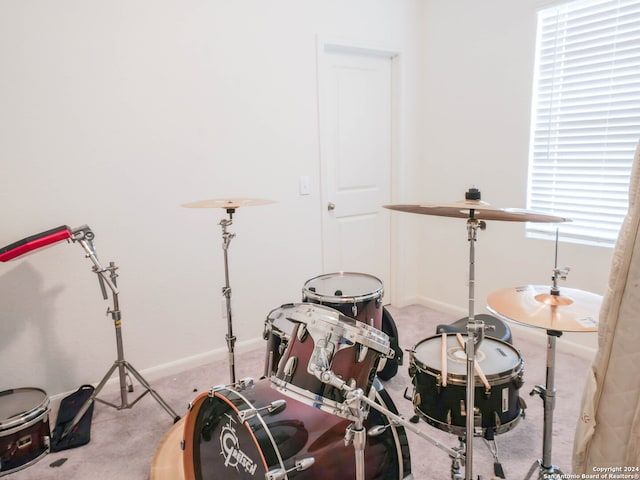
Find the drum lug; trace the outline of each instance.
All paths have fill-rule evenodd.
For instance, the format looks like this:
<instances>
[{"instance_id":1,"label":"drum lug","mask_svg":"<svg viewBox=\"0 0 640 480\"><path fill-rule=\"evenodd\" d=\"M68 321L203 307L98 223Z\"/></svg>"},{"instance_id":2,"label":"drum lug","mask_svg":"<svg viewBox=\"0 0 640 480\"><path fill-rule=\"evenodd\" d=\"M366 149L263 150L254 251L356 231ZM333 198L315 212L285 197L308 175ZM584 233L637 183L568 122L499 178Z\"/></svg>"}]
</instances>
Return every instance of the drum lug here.
<instances>
[{"instance_id":1,"label":"drum lug","mask_svg":"<svg viewBox=\"0 0 640 480\"><path fill-rule=\"evenodd\" d=\"M354 378L350 378L346 383L346 386L347 384L349 390L355 390L357 386L356 381Z\"/></svg>"},{"instance_id":2,"label":"drum lug","mask_svg":"<svg viewBox=\"0 0 640 480\"><path fill-rule=\"evenodd\" d=\"M352 309L353 318L356 318L358 313L358 308L356 303L355 302L352 306L351 311Z\"/></svg>"},{"instance_id":3,"label":"drum lug","mask_svg":"<svg viewBox=\"0 0 640 480\"><path fill-rule=\"evenodd\" d=\"M387 362L387 358L389 357L381 356L378 362L377 369L376 367L376 372L381 372L385 367Z\"/></svg>"},{"instance_id":4,"label":"drum lug","mask_svg":"<svg viewBox=\"0 0 640 480\"><path fill-rule=\"evenodd\" d=\"M412 401L413 399L413 397L408 395L408 391L409 387L406 387L403 395L406 400ZM414 395L415 393L415 388L414 390Z\"/></svg>"},{"instance_id":5,"label":"drum lug","mask_svg":"<svg viewBox=\"0 0 640 480\"><path fill-rule=\"evenodd\" d=\"M495 431L499 431L499 430L501 426L501 422L499 414L495 411L494 412L494 423Z\"/></svg>"},{"instance_id":6,"label":"drum lug","mask_svg":"<svg viewBox=\"0 0 640 480\"><path fill-rule=\"evenodd\" d=\"M356 343L356 362L358 363L362 363L366 358L369 349L368 347L358 343L357 345Z\"/></svg>"},{"instance_id":7,"label":"drum lug","mask_svg":"<svg viewBox=\"0 0 640 480\"><path fill-rule=\"evenodd\" d=\"M304 342L307 336L308 332L308 330L306 324L302 323L301 322L298 326L297 333L297 337L300 342Z\"/></svg>"},{"instance_id":8,"label":"drum lug","mask_svg":"<svg viewBox=\"0 0 640 480\"><path fill-rule=\"evenodd\" d=\"M263 330L263 335L262 335L264 340L268 340L272 331L272 325L270 322L266 321L265 322Z\"/></svg>"},{"instance_id":9,"label":"drum lug","mask_svg":"<svg viewBox=\"0 0 640 480\"><path fill-rule=\"evenodd\" d=\"M414 392L413 398L412 400L413 404L416 408L418 406L422 403L421 401L421 397L420 393L416 393Z\"/></svg>"},{"instance_id":10,"label":"drum lug","mask_svg":"<svg viewBox=\"0 0 640 480\"><path fill-rule=\"evenodd\" d=\"M284 369L284 374L285 382L287 378L291 379L296 369L297 365L297 357L293 357L289 358L286 363Z\"/></svg>"},{"instance_id":11,"label":"drum lug","mask_svg":"<svg viewBox=\"0 0 640 480\"><path fill-rule=\"evenodd\" d=\"M524 382L522 374L520 374L513 380L513 384L516 390L519 390L524 384Z\"/></svg>"},{"instance_id":12,"label":"drum lug","mask_svg":"<svg viewBox=\"0 0 640 480\"><path fill-rule=\"evenodd\" d=\"M315 462L315 457L308 457L296 461L293 467L287 470L279 468L266 472L265 477L266 480L280 480L288 478L288 473L295 471L302 471L306 470L312 466Z\"/></svg>"}]
</instances>

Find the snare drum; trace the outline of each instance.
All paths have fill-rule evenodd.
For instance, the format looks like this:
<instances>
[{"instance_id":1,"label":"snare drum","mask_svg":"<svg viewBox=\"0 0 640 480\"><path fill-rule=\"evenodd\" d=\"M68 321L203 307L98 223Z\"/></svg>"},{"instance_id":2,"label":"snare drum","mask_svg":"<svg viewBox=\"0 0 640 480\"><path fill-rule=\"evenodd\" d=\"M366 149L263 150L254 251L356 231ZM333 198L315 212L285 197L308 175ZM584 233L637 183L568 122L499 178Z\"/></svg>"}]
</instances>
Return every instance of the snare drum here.
<instances>
[{"instance_id":1,"label":"snare drum","mask_svg":"<svg viewBox=\"0 0 640 480\"><path fill-rule=\"evenodd\" d=\"M285 400L285 405L271 412L266 407L273 402L284 398L271 385L270 380L264 379L244 389L224 387L200 395L193 401L185 418L183 457L184 480L209 479L288 478L298 480L314 480L328 478L335 480L356 478L354 445L345 446L344 437L350 421L329 414L289 398ZM366 479L371 480L392 480L407 478L411 472L409 446L403 427L390 425L381 435L367 436L364 455ZM379 425L388 425L392 423L387 417L372 408L364 425L367 429ZM393 413L397 411L391 399L377 381L376 401ZM254 411L241 420L239 412ZM296 461L302 469L296 471Z\"/></svg>"},{"instance_id":2,"label":"snare drum","mask_svg":"<svg viewBox=\"0 0 640 480\"><path fill-rule=\"evenodd\" d=\"M0 476L14 472L27 467L39 460L48 453L50 448L49 407L49 399L43 390L34 388L19 388L0 392Z\"/></svg>"},{"instance_id":3,"label":"snare drum","mask_svg":"<svg viewBox=\"0 0 640 480\"><path fill-rule=\"evenodd\" d=\"M442 387L441 342L441 335L430 337L418 343L411 351L409 372L414 386L413 402L416 413L429 424L442 430L462 436L466 430L466 394L467 362L465 350L460 346L454 334L448 334L446 345L447 373L447 387ZM524 412L524 403L518 394L523 382L523 360L517 350L508 343L495 339L484 337L476 354L476 361L485 375L491 388L487 392L479 377L475 376L474 406L476 413L481 415L482 435L487 436L507 432L515 426ZM467 334L462 336L466 343Z\"/></svg>"},{"instance_id":4,"label":"snare drum","mask_svg":"<svg viewBox=\"0 0 640 480\"><path fill-rule=\"evenodd\" d=\"M352 388L361 388L365 394L369 392L381 359L393 355L388 336L382 332L352 318L344 316L334 309L320 305L308 303L283 305L277 315L287 319L294 325L287 347L280 360L276 374L270 378L280 391L303 402L337 415L342 415L351 418L344 404L344 391L338 383L344 381ZM336 382L329 383L324 379L320 379L324 373L335 374Z\"/></svg>"},{"instance_id":5,"label":"snare drum","mask_svg":"<svg viewBox=\"0 0 640 480\"><path fill-rule=\"evenodd\" d=\"M303 302L317 303L328 306L340 311L345 315L356 319L380 330L382 329L382 308L383 284L378 278L364 273L338 272L318 276L309 280L304 284L302 298Z\"/></svg>"}]
</instances>

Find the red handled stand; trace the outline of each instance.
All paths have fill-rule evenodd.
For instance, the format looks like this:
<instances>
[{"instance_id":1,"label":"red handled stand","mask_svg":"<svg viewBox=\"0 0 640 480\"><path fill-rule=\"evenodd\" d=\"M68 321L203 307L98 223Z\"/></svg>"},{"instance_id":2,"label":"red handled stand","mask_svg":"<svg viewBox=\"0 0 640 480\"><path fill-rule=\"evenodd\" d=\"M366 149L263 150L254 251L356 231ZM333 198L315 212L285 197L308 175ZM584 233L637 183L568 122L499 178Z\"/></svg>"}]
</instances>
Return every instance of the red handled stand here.
<instances>
[{"instance_id":1,"label":"red handled stand","mask_svg":"<svg viewBox=\"0 0 640 480\"><path fill-rule=\"evenodd\" d=\"M180 418L130 363L125 361L121 328L121 314L118 298L119 293L116 285L117 269L114 262L110 262L109 267L104 268L98 260L93 242L95 235L88 226L84 225L72 230L65 225L26 238L0 249L0 261L5 262L37 249L65 240L80 244L93 264L92 271L97 274L101 291L104 299L108 300L107 286L112 293L113 307L106 312L111 315L114 322L116 336L117 358L98 385L91 396L84 403L72 421L64 430L59 440L69 434L82 418L94 400L98 401L119 410L132 407L144 396L148 393L173 417L175 424ZM118 369L121 397L120 405L110 403L96 397L117 368ZM127 392L133 392L133 386L131 380L127 385L127 377L130 372L146 390L132 402L128 401Z\"/></svg>"}]
</instances>

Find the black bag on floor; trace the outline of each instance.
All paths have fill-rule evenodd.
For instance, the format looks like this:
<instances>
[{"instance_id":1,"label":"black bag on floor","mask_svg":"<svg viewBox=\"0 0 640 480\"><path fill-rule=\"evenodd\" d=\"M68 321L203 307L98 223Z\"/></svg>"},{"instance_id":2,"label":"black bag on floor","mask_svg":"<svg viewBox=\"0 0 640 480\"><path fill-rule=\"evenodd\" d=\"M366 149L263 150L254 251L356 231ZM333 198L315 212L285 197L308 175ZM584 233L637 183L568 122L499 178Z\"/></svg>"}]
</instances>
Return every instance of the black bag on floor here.
<instances>
[{"instance_id":1,"label":"black bag on floor","mask_svg":"<svg viewBox=\"0 0 640 480\"><path fill-rule=\"evenodd\" d=\"M54 452L77 447L87 444L90 440L90 431L92 419L92 415L95 401L91 403L89 407L80 420L67 435L62 438L61 437L65 429L73 420L85 402L90 398L94 391L94 387L90 385L83 385L75 392L64 398L61 402L51 440L51 451Z\"/></svg>"}]
</instances>

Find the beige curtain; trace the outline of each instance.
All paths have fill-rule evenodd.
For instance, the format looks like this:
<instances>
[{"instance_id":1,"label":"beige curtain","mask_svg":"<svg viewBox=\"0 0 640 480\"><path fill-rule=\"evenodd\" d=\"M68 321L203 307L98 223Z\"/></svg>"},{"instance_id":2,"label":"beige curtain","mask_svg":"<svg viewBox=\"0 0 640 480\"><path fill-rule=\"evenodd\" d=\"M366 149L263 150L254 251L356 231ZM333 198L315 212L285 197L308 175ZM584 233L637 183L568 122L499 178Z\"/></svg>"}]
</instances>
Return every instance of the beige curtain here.
<instances>
[{"instance_id":1,"label":"beige curtain","mask_svg":"<svg viewBox=\"0 0 640 480\"><path fill-rule=\"evenodd\" d=\"M618 467L640 467L640 229L640 143L636 150L629 192L629 209L621 230L614 252L607 291L605 293L599 319L598 348L584 390L580 415L574 441L573 462L574 474L603 472L597 468Z\"/></svg>"}]
</instances>

